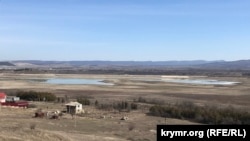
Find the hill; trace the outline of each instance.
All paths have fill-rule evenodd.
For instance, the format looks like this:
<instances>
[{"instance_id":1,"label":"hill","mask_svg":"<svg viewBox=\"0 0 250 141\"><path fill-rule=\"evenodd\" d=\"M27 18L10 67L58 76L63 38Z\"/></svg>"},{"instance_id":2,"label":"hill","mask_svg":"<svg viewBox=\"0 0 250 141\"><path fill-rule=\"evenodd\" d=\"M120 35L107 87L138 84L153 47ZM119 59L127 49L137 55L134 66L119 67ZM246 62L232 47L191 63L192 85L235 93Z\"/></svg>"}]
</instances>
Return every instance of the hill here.
<instances>
[{"instance_id":1,"label":"hill","mask_svg":"<svg viewBox=\"0 0 250 141\"><path fill-rule=\"evenodd\" d=\"M250 70L250 60L227 61L220 60L214 61L195 60L193 61L52 61L30 60L19 60L17 61L11 61L11 63L7 62L0 62L0 66L14 66L17 68L77 68L82 69L80 68L89 69L106 69L104 70L120 69L124 70L128 69L130 70L137 69L141 70L142 69L155 69L159 70L166 69L191 69L212 70Z\"/></svg>"},{"instance_id":2,"label":"hill","mask_svg":"<svg viewBox=\"0 0 250 141\"><path fill-rule=\"evenodd\" d=\"M237 61L217 62L210 63L197 65L199 67L205 69L219 69L234 70L250 70L250 60L239 60Z\"/></svg>"},{"instance_id":3,"label":"hill","mask_svg":"<svg viewBox=\"0 0 250 141\"><path fill-rule=\"evenodd\" d=\"M49 61L31 60L27 60L23 61L13 61L13 63L24 63L42 66L69 66L73 67L92 66L149 66L147 67L154 66L177 66L175 67L190 66L199 65L211 63L215 62L219 62L217 61L205 61L201 60L187 61Z\"/></svg>"},{"instance_id":4,"label":"hill","mask_svg":"<svg viewBox=\"0 0 250 141\"><path fill-rule=\"evenodd\" d=\"M15 66L15 65L9 62L0 62L0 66Z\"/></svg>"}]
</instances>

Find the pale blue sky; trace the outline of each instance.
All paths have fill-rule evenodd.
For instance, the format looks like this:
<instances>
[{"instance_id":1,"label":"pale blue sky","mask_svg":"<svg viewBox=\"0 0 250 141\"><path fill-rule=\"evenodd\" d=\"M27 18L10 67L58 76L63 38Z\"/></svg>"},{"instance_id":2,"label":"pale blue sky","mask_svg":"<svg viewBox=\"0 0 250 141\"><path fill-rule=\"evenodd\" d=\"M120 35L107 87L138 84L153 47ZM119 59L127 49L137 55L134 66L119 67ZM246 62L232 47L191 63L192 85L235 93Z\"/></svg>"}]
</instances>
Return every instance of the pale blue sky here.
<instances>
[{"instance_id":1,"label":"pale blue sky","mask_svg":"<svg viewBox=\"0 0 250 141\"><path fill-rule=\"evenodd\" d=\"M187 60L231 60L250 59L250 0L0 0L0 60L92 60L133 61L150 61Z\"/></svg>"}]
</instances>

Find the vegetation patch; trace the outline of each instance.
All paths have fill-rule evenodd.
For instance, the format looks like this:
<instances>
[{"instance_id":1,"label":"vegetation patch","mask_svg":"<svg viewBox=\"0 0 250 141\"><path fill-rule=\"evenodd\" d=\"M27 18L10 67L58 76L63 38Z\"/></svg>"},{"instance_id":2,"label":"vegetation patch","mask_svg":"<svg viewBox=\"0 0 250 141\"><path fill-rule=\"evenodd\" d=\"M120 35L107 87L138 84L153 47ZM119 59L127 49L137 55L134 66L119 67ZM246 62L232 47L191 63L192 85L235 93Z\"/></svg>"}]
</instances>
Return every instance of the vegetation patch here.
<instances>
[{"instance_id":1,"label":"vegetation patch","mask_svg":"<svg viewBox=\"0 0 250 141\"><path fill-rule=\"evenodd\" d=\"M77 102L81 103L83 105L90 105L91 103L89 99L87 98L79 97L78 99L77 97Z\"/></svg>"},{"instance_id":2,"label":"vegetation patch","mask_svg":"<svg viewBox=\"0 0 250 141\"><path fill-rule=\"evenodd\" d=\"M99 104L99 102L97 106L95 106L99 109L106 110L114 110L114 109L119 111L120 112L124 111L129 112L132 110L136 110L138 109L138 105L137 104L132 102L133 103L125 101L121 101L119 102L115 102L111 104Z\"/></svg>"},{"instance_id":3,"label":"vegetation patch","mask_svg":"<svg viewBox=\"0 0 250 141\"><path fill-rule=\"evenodd\" d=\"M16 95L18 97L19 97L24 100L35 101L54 101L56 100L56 96L54 94L47 92L42 92L30 91L24 92L26 91L18 91Z\"/></svg>"},{"instance_id":4,"label":"vegetation patch","mask_svg":"<svg viewBox=\"0 0 250 141\"><path fill-rule=\"evenodd\" d=\"M134 102L144 103L149 104L154 104L161 105L165 104L164 100L154 99L147 99L143 97L138 97L138 99L134 99Z\"/></svg>"},{"instance_id":5,"label":"vegetation patch","mask_svg":"<svg viewBox=\"0 0 250 141\"><path fill-rule=\"evenodd\" d=\"M201 123L208 124L250 124L250 113L243 110L239 110L232 107L222 108L222 109L212 106L198 106L190 102L182 102L184 103L170 104L162 106L158 105L152 106L149 111L149 114L155 116L159 116L169 118L187 119L190 120Z\"/></svg>"}]
</instances>

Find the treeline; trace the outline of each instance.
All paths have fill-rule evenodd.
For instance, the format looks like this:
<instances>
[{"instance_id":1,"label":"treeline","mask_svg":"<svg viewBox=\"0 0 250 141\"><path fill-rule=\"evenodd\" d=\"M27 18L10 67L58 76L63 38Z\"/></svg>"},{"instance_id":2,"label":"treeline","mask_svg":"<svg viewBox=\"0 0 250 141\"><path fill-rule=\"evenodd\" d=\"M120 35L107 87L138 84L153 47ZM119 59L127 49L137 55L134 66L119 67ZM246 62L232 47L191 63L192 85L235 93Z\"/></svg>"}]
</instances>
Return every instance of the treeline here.
<instances>
[{"instance_id":1,"label":"treeline","mask_svg":"<svg viewBox=\"0 0 250 141\"><path fill-rule=\"evenodd\" d=\"M56 96L52 93L47 92L43 92L29 91L18 91L16 95L18 97L20 97L20 99L32 101L54 101L56 100Z\"/></svg>"},{"instance_id":2,"label":"treeline","mask_svg":"<svg viewBox=\"0 0 250 141\"><path fill-rule=\"evenodd\" d=\"M171 105L162 106L156 105L151 107L150 110L149 114L155 116L159 116L169 118L187 119L190 120L201 123L210 124L250 124L250 113L242 110L237 110L231 107L220 109L216 107L212 106L197 106L189 102L183 102L183 103Z\"/></svg>"},{"instance_id":3,"label":"treeline","mask_svg":"<svg viewBox=\"0 0 250 141\"><path fill-rule=\"evenodd\" d=\"M81 103L83 105L91 105L93 104L97 109L106 110L118 110L119 112L124 111L128 112L132 110L137 110L138 108L138 104L134 103L136 102L121 101L110 103L98 103L100 102L98 100L94 100L96 101L89 100L94 98L90 97L83 96L85 97L83 97L81 96L76 98L77 102ZM92 101L92 103L90 102Z\"/></svg>"},{"instance_id":4,"label":"treeline","mask_svg":"<svg viewBox=\"0 0 250 141\"><path fill-rule=\"evenodd\" d=\"M164 100L154 99L147 99L143 97L139 97L138 99L134 99L134 102L144 103L149 104L154 104L161 105L165 104L165 101Z\"/></svg>"},{"instance_id":5,"label":"treeline","mask_svg":"<svg viewBox=\"0 0 250 141\"><path fill-rule=\"evenodd\" d=\"M81 103L83 105L90 105L91 103L89 99L87 98L82 97L78 97L77 100L77 102Z\"/></svg>"},{"instance_id":6,"label":"treeline","mask_svg":"<svg viewBox=\"0 0 250 141\"><path fill-rule=\"evenodd\" d=\"M115 102L111 104L95 104L95 105L98 109L107 110L118 110L120 112L124 111L128 112L132 110L137 110L138 108L138 104L132 102L132 103L126 101L123 101L119 102ZM97 103L97 102L98 101L94 102Z\"/></svg>"}]
</instances>

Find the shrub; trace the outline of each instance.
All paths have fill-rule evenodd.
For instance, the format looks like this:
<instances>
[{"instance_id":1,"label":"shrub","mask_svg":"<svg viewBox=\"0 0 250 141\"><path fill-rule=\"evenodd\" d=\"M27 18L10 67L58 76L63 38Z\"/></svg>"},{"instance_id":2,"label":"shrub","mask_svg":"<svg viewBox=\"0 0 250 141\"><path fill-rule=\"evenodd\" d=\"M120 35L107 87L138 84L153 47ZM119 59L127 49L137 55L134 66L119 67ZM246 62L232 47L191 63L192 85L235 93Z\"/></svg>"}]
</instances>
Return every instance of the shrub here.
<instances>
[{"instance_id":1,"label":"shrub","mask_svg":"<svg viewBox=\"0 0 250 141\"><path fill-rule=\"evenodd\" d=\"M128 130L131 131L134 129L135 129L135 124L134 123L130 123L129 125L128 123Z\"/></svg>"},{"instance_id":2,"label":"shrub","mask_svg":"<svg viewBox=\"0 0 250 141\"><path fill-rule=\"evenodd\" d=\"M31 123L30 125L30 129L33 130L35 130L36 126L36 124L35 123Z\"/></svg>"},{"instance_id":3,"label":"shrub","mask_svg":"<svg viewBox=\"0 0 250 141\"><path fill-rule=\"evenodd\" d=\"M131 109L133 110L137 110L138 109L138 105L134 103L131 103Z\"/></svg>"},{"instance_id":4,"label":"shrub","mask_svg":"<svg viewBox=\"0 0 250 141\"><path fill-rule=\"evenodd\" d=\"M142 97L139 97L138 100L138 102L145 103L148 101L144 98Z\"/></svg>"},{"instance_id":5,"label":"shrub","mask_svg":"<svg viewBox=\"0 0 250 141\"><path fill-rule=\"evenodd\" d=\"M102 110L106 110L110 111L110 110L114 109L112 104L99 104L97 107L97 108Z\"/></svg>"},{"instance_id":6,"label":"shrub","mask_svg":"<svg viewBox=\"0 0 250 141\"><path fill-rule=\"evenodd\" d=\"M29 104L27 108L37 108L37 105L33 104Z\"/></svg>"},{"instance_id":7,"label":"shrub","mask_svg":"<svg viewBox=\"0 0 250 141\"><path fill-rule=\"evenodd\" d=\"M99 103L96 99L95 104L95 106L98 107L99 105Z\"/></svg>"},{"instance_id":8,"label":"shrub","mask_svg":"<svg viewBox=\"0 0 250 141\"><path fill-rule=\"evenodd\" d=\"M148 99L141 97L139 97L137 101L137 102L141 103L154 104L161 105L165 104L165 101L164 100L154 99L149 99L148 97ZM136 101L135 99L134 101Z\"/></svg>"},{"instance_id":9,"label":"shrub","mask_svg":"<svg viewBox=\"0 0 250 141\"><path fill-rule=\"evenodd\" d=\"M77 98L77 102L81 103L83 105L90 105L90 100L86 98Z\"/></svg>"},{"instance_id":10,"label":"shrub","mask_svg":"<svg viewBox=\"0 0 250 141\"><path fill-rule=\"evenodd\" d=\"M121 111L125 111L130 112L130 110L137 110L138 106L138 105L134 103L130 103L126 101L120 101L122 102L113 103L112 107L113 105L113 109L115 109Z\"/></svg>"}]
</instances>

